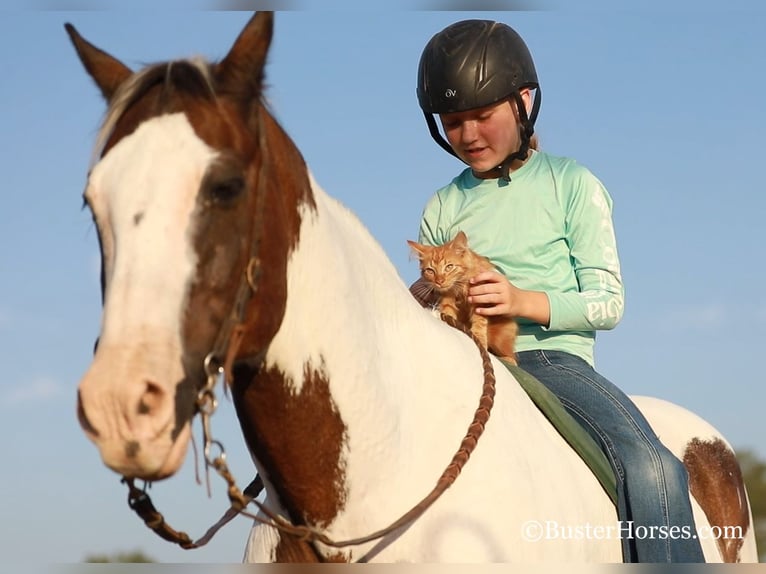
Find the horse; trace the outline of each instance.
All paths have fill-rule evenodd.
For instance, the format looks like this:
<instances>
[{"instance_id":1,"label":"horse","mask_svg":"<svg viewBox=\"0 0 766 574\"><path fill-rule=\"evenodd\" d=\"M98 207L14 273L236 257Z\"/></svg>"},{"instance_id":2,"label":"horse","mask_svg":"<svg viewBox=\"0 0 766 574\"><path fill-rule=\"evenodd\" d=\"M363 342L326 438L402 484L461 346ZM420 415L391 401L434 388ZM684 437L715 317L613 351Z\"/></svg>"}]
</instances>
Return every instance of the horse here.
<instances>
[{"instance_id":1,"label":"horse","mask_svg":"<svg viewBox=\"0 0 766 574\"><path fill-rule=\"evenodd\" d=\"M390 260L358 218L317 184L299 149L271 114L264 95L264 68L273 32L273 13L254 13L221 61L179 60L132 69L83 38L71 24L65 25L79 58L108 104L83 197L95 223L101 256L102 323L92 361L78 386L77 413L82 428L108 468L129 480L168 480L183 464L194 421L219 374L230 390L239 424L266 492L245 546L244 560L255 562L621 562L615 507L592 473L494 356L484 361L471 339L422 308L413 298ZM733 450L718 430L685 409L658 399L635 398L664 441L688 467L697 530L736 529L737 536L707 536L701 541L707 561L757 561L750 506ZM396 521L423 500L468 437L475 439L448 487L406 521ZM481 394L488 361L494 376L492 397ZM488 408L479 433L465 432ZM347 545L332 542L382 532Z\"/></svg>"}]
</instances>

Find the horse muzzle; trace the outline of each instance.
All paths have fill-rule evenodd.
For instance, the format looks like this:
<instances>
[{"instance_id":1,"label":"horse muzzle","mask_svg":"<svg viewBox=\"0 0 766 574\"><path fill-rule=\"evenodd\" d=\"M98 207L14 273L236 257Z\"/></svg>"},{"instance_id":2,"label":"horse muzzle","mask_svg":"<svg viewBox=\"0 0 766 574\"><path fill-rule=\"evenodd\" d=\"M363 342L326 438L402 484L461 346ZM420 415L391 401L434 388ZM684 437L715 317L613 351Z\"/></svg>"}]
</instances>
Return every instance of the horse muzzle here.
<instances>
[{"instance_id":1,"label":"horse muzzle","mask_svg":"<svg viewBox=\"0 0 766 574\"><path fill-rule=\"evenodd\" d=\"M78 390L77 414L82 428L86 435L97 447L105 465L123 476L148 480L158 480L173 475L182 465L191 435L191 413L179 413L176 396L178 385L159 381L182 381L182 373L157 373L143 365L122 361L102 347L90 368L81 381Z\"/></svg>"}]
</instances>

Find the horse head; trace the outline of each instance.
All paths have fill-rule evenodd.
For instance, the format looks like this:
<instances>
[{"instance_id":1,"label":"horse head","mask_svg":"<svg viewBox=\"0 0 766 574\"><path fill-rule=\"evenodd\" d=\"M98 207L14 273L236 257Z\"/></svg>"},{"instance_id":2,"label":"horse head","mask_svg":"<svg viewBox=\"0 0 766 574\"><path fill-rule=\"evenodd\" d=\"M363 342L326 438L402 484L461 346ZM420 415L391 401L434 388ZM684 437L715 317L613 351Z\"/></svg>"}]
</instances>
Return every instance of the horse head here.
<instances>
[{"instance_id":1,"label":"horse head","mask_svg":"<svg viewBox=\"0 0 766 574\"><path fill-rule=\"evenodd\" d=\"M134 72L117 59L86 41L70 24L67 29L81 61L109 104L83 198L93 215L101 252L103 317L94 359L78 387L78 415L83 430L97 446L106 465L123 476L151 479L166 478L180 469L190 437L190 424L198 408L197 396L209 375L210 362L225 367L228 376L256 365L280 324L286 300L285 269L289 253L296 243L302 208L310 209L313 201L303 158L264 106L262 81L273 28L273 14L260 12L251 19L221 62L175 61L154 65ZM257 317L257 328L242 327Z\"/></svg>"}]
</instances>

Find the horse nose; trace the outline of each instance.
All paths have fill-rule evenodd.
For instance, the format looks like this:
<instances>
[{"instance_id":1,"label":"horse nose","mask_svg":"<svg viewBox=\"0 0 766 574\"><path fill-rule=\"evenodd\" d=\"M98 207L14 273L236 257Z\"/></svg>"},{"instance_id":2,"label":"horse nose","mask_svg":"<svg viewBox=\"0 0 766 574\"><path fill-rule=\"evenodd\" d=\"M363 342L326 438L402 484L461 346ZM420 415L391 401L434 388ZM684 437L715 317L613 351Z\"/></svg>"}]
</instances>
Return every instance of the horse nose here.
<instances>
[{"instance_id":1,"label":"horse nose","mask_svg":"<svg viewBox=\"0 0 766 574\"><path fill-rule=\"evenodd\" d=\"M181 429L176 418L175 389L166 388L151 378L141 377L116 385L115 380L103 373L95 372L93 377L86 376L80 385L77 404L78 419L85 434L97 447L106 466L125 476L158 479L173 473L182 463L188 439L178 436L188 432L186 428Z\"/></svg>"},{"instance_id":2,"label":"horse nose","mask_svg":"<svg viewBox=\"0 0 766 574\"><path fill-rule=\"evenodd\" d=\"M127 476L156 479L173 473L181 466L190 435L190 421L193 414L195 397L189 384L184 385L185 375L181 361L167 361L166 356L179 356L177 344L162 337L155 337L138 345L102 336L95 356L79 384L77 411L80 425L86 436L97 448L105 465L115 471Z\"/></svg>"},{"instance_id":3,"label":"horse nose","mask_svg":"<svg viewBox=\"0 0 766 574\"><path fill-rule=\"evenodd\" d=\"M151 380L145 379L128 386L118 407L121 412L114 414L124 417L127 426L124 439L136 441L140 444L144 441L154 439L158 433L167 430L167 426L174 413L172 395L159 384Z\"/></svg>"},{"instance_id":4,"label":"horse nose","mask_svg":"<svg viewBox=\"0 0 766 574\"><path fill-rule=\"evenodd\" d=\"M134 383L125 382L119 387L110 385L101 380L86 377L78 390L77 412L80 425L90 438L96 442L115 440L142 442L153 439L159 434L166 431L174 413L172 393L157 382L145 377Z\"/></svg>"},{"instance_id":5,"label":"horse nose","mask_svg":"<svg viewBox=\"0 0 766 574\"><path fill-rule=\"evenodd\" d=\"M135 422L129 426L137 431L142 425L141 417L151 417L160 413L162 409L165 393L159 385L150 381L144 381L143 386L143 390L134 401L136 407L127 406L126 420L130 423L132 419ZM83 396L82 391L78 389L77 398L77 415L81 426L86 433L95 438L100 436L98 429L91 421L84 406ZM131 417L131 412L136 417Z\"/></svg>"},{"instance_id":6,"label":"horse nose","mask_svg":"<svg viewBox=\"0 0 766 574\"><path fill-rule=\"evenodd\" d=\"M143 391L138 397L136 410L136 414L140 416L145 415L150 417L159 413L162 409L167 394L160 385L151 381L145 380L143 383Z\"/></svg>"}]
</instances>

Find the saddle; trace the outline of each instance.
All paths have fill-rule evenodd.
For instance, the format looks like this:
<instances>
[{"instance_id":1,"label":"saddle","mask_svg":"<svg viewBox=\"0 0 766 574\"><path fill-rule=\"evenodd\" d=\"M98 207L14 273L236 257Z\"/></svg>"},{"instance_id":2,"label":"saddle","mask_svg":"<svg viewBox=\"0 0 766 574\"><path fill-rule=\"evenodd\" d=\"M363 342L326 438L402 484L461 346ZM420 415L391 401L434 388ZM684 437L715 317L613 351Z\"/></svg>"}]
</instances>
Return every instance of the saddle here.
<instances>
[{"instance_id":1,"label":"saddle","mask_svg":"<svg viewBox=\"0 0 766 574\"><path fill-rule=\"evenodd\" d=\"M589 467L600 483L605 492L616 506L617 502L616 480L613 469L602 449L593 437L570 415L557 397L536 378L516 365L501 360L533 402L565 440Z\"/></svg>"}]
</instances>

